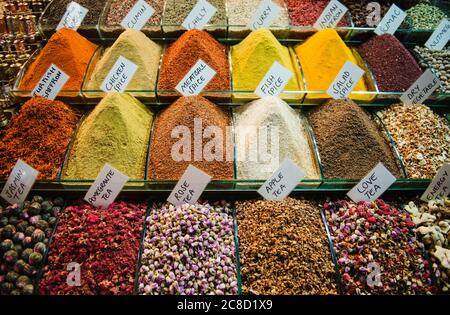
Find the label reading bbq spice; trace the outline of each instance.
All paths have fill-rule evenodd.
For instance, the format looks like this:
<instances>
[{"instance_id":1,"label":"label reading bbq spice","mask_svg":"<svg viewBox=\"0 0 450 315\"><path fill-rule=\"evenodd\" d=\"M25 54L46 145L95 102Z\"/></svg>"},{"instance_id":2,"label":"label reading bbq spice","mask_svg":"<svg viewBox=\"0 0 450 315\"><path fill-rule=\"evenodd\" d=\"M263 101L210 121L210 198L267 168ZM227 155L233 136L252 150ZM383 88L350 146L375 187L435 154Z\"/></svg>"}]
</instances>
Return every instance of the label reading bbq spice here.
<instances>
[{"instance_id":1,"label":"label reading bbq spice","mask_svg":"<svg viewBox=\"0 0 450 315\"><path fill-rule=\"evenodd\" d=\"M334 28L339 22L348 10L343 4L336 0L332 0L327 6L322 13L314 25L317 30L321 30L327 28Z\"/></svg>"},{"instance_id":2,"label":"label reading bbq spice","mask_svg":"<svg viewBox=\"0 0 450 315\"><path fill-rule=\"evenodd\" d=\"M194 29L199 29L199 30L203 29L214 15L216 13L217 9L206 0L199 0L190 13L184 21L182 25L185 29L189 30Z\"/></svg>"},{"instance_id":3,"label":"label reading bbq spice","mask_svg":"<svg viewBox=\"0 0 450 315\"><path fill-rule=\"evenodd\" d=\"M344 65L335 79L327 91L328 95L335 99L343 99L349 96L360 79L363 76L364 72L363 70L348 60Z\"/></svg>"},{"instance_id":4,"label":"label reading bbq spice","mask_svg":"<svg viewBox=\"0 0 450 315\"><path fill-rule=\"evenodd\" d=\"M152 16L155 12L155 9L151 6L144 0L138 0L125 17L122 21L120 25L126 29L134 29L141 30Z\"/></svg>"},{"instance_id":5,"label":"label reading bbq spice","mask_svg":"<svg viewBox=\"0 0 450 315\"><path fill-rule=\"evenodd\" d=\"M16 163L1 193L1 197L11 204L22 204L26 199L31 189L34 184L39 172L27 164L23 161L19 159Z\"/></svg>"},{"instance_id":6,"label":"label reading bbq spice","mask_svg":"<svg viewBox=\"0 0 450 315\"><path fill-rule=\"evenodd\" d=\"M199 94L203 90L216 74L216 71L207 65L203 60L199 59L186 75L179 83L176 87L176 90L184 96L195 96Z\"/></svg>"},{"instance_id":7,"label":"label reading bbq spice","mask_svg":"<svg viewBox=\"0 0 450 315\"><path fill-rule=\"evenodd\" d=\"M260 4L258 8L252 18L249 25L248 25L251 30L256 30L260 28L265 28L270 27L274 18L278 15L281 10L281 8L270 0L263 0Z\"/></svg>"},{"instance_id":8,"label":"label reading bbq spice","mask_svg":"<svg viewBox=\"0 0 450 315\"><path fill-rule=\"evenodd\" d=\"M427 189L421 197L421 200L427 202L434 199L438 198L443 198L447 197L450 193L450 164L444 164L440 169L430 184Z\"/></svg>"},{"instance_id":9,"label":"label reading bbq spice","mask_svg":"<svg viewBox=\"0 0 450 315\"><path fill-rule=\"evenodd\" d=\"M365 201L366 202L371 202L375 200L381 196L396 180L396 179L382 163L378 163L378 165L367 174L351 191L347 193L347 196L351 198L355 202Z\"/></svg>"},{"instance_id":10,"label":"label reading bbq spice","mask_svg":"<svg viewBox=\"0 0 450 315\"><path fill-rule=\"evenodd\" d=\"M82 23L89 10L75 2L71 2L67 7L66 11L59 23L56 29L57 30L58 30L65 27L76 31Z\"/></svg>"},{"instance_id":11,"label":"label reading bbq spice","mask_svg":"<svg viewBox=\"0 0 450 315\"><path fill-rule=\"evenodd\" d=\"M446 45L450 39L450 23L448 19L443 19L436 29L425 44L425 48L426 47L432 50L442 50Z\"/></svg>"},{"instance_id":12,"label":"label reading bbq spice","mask_svg":"<svg viewBox=\"0 0 450 315\"><path fill-rule=\"evenodd\" d=\"M128 177L106 163L83 199L95 207L102 208L108 208L115 200L129 179Z\"/></svg>"},{"instance_id":13,"label":"label reading bbq spice","mask_svg":"<svg viewBox=\"0 0 450 315\"><path fill-rule=\"evenodd\" d=\"M387 13L383 18L374 31L377 35L381 35L387 33L393 35L399 27L405 18L406 18L407 14L397 6L394 3L390 8Z\"/></svg>"},{"instance_id":14,"label":"label reading bbq spice","mask_svg":"<svg viewBox=\"0 0 450 315\"><path fill-rule=\"evenodd\" d=\"M39 81L36 86L32 92L32 96L41 96L51 100L55 99L70 77L55 65L51 63L51 65L46 72Z\"/></svg>"},{"instance_id":15,"label":"label reading bbq spice","mask_svg":"<svg viewBox=\"0 0 450 315\"><path fill-rule=\"evenodd\" d=\"M212 178L206 173L191 165L189 165L187 169L181 178L178 182L171 194L167 200L169 202L176 206L179 206L183 204L193 204L197 202L206 187Z\"/></svg>"},{"instance_id":16,"label":"label reading bbq spice","mask_svg":"<svg viewBox=\"0 0 450 315\"><path fill-rule=\"evenodd\" d=\"M258 191L259 194L267 200L280 201L287 197L295 188L305 176L305 173L299 168L290 160L286 159L282 164L278 170L268 179Z\"/></svg>"},{"instance_id":17,"label":"label reading bbq spice","mask_svg":"<svg viewBox=\"0 0 450 315\"><path fill-rule=\"evenodd\" d=\"M285 87L293 75L291 71L283 66L279 63L275 61L263 79L260 83L254 93L261 98L268 96L277 96L282 93Z\"/></svg>"},{"instance_id":18,"label":"label reading bbq spice","mask_svg":"<svg viewBox=\"0 0 450 315\"><path fill-rule=\"evenodd\" d=\"M441 85L441 82L437 76L428 68L419 78L400 98L403 103L407 105L410 105L422 103Z\"/></svg>"},{"instance_id":19,"label":"label reading bbq spice","mask_svg":"<svg viewBox=\"0 0 450 315\"><path fill-rule=\"evenodd\" d=\"M101 89L105 92L121 92L125 91L128 85L131 81L138 68L138 66L132 62L122 56L120 56L106 77L101 86Z\"/></svg>"}]
</instances>

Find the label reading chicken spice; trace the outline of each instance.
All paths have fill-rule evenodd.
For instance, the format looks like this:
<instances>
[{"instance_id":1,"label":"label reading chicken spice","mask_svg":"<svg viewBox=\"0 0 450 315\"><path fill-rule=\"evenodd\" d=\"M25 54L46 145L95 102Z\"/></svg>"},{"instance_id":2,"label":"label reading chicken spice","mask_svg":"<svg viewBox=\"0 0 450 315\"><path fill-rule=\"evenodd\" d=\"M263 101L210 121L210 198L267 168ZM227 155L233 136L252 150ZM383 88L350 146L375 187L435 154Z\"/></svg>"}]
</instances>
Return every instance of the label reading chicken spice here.
<instances>
[{"instance_id":1,"label":"label reading chicken spice","mask_svg":"<svg viewBox=\"0 0 450 315\"><path fill-rule=\"evenodd\" d=\"M67 9L65 13L59 23L56 29L57 30L58 30L65 27L76 31L82 23L89 10L86 8L75 2L71 2L67 7Z\"/></svg>"},{"instance_id":2,"label":"label reading chicken spice","mask_svg":"<svg viewBox=\"0 0 450 315\"><path fill-rule=\"evenodd\" d=\"M155 9L151 6L144 0L138 0L125 17L122 21L120 25L126 29L134 29L141 30L152 16L155 12Z\"/></svg>"},{"instance_id":3,"label":"label reading chicken spice","mask_svg":"<svg viewBox=\"0 0 450 315\"><path fill-rule=\"evenodd\" d=\"M101 89L105 92L121 92L125 91L129 83L130 83L138 68L138 66L124 57L120 56L106 77L101 86Z\"/></svg>"},{"instance_id":4,"label":"label reading chicken spice","mask_svg":"<svg viewBox=\"0 0 450 315\"><path fill-rule=\"evenodd\" d=\"M252 18L249 25L248 25L251 30L256 30L260 28L266 28L271 26L272 22L277 16L280 12L281 8L270 0L263 0L260 4L258 8Z\"/></svg>"},{"instance_id":5,"label":"label reading chicken spice","mask_svg":"<svg viewBox=\"0 0 450 315\"><path fill-rule=\"evenodd\" d=\"M51 100L55 99L70 77L55 65L51 63L51 65L46 72L42 77L32 92L32 96L41 96Z\"/></svg>"},{"instance_id":6,"label":"label reading chicken spice","mask_svg":"<svg viewBox=\"0 0 450 315\"><path fill-rule=\"evenodd\" d=\"M206 173L191 165L190 164L181 178L178 182L171 194L167 200L169 202L176 206L179 206L183 204L195 204L200 197L203 192L212 178Z\"/></svg>"},{"instance_id":7,"label":"label reading chicken spice","mask_svg":"<svg viewBox=\"0 0 450 315\"><path fill-rule=\"evenodd\" d=\"M437 76L428 68L419 78L400 98L403 103L407 105L420 104L424 102L441 84L441 82Z\"/></svg>"},{"instance_id":8,"label":"label reading chicken spice","mask_svg":"<svg viewBox=\"0 0 450 315\"><path fill-rule=\"evenodd\" d=\"M118 171L118 170L107 164L105 164L95 181L90 188L84 198L85 201L96 207L101 208L108 208L115 200L129 179L127 176Z\"/></svg>"},{"instance_id":9,"label":"label reading chicken spice","mask_svg":"<svg viewBox=\"0 0 450 315\"><path fill-rule=\"evenodd\" d=\"M285 87L289 82L293 74L290 70L286 68L279 63L275 61L256 89L255 94L261 98L268 96L277 96L282 93Z\"/></svg>"},{"instance_id":10,"label":"label reading chicken spice","mask_svg":"<svg viewBox=\"0 0 450 315\"><path fill-rule=\"evenodd\" d=\"M442 50L446 45L450 39L450 23L448 19L443 19L425 44L425 48L426 47L432 50Z\"/></svg>"},{"instance_id":11,"label":"label reading chicken spice","mask_svg":"<svg viewBox=\"0 0 450 315\"><path fill-rule=\"evenodd\" d=\"M381 21L378 25L374 32L378 35L386 34L387 33L393 35L399 27L405 18L406 18L407 14L397 6L393 4L388 11Z\"/></svg>"},{"instance_id":12,"label":"label reading chicken spice","mask_svg":"<svg viewBox=\"0 0 450 315\"><path fill-rule=\"evenodd\" d=\"M179 83L176 87L176 90L184 96L195 96L199 94L207 85L213 78L216 74L216 71L206 64L203 60L199 59L186 75Z\"/></svg>"},{"instance_id":13,"label":"label reading chicken spice","mask_svg":"<svg viewBox=\"0 0 450 315\"><path fill-rule=\"evenodd\" d=\"M421 197L421 200L427 202L434 199L438 198L443 198L447 197L450 193L450 164L444 164L440 169L430 184L427 189Z\"/></svg>"},{"instance_id":14,"label":"label reading chicken spice","mask_svg":"<svg viewBox=\"0 0 450 315\"><path fill-rule=\"evenodd\" d=\"M343 4L336 0L332 0L323 11L319 18L315 23L314 26L317 30L321 30L327 28L334 28L339 22L349 9L343 5Z\"/></svg>"},{"instance_id":15,"label":"label reading chicken spice","mask_svg":"<svg viewBox=\"0 0 450 315\"><path fill-rule=\"evenodd\" d=\"M214 15L218 9L205 0L199 0L190 13L184 21L182 25L185 29L189 30L194 29L199 29L199 30L203 29Z\"/></svg>"},{"instance_id":16,"label":"label reading chicken spice","mask_svg":"<svg viewBox=\"0 0 450 315\"><path fill-rule=\"evenodd\" d=\"M19 159L16 163L1 193L1 197L11 204L22 204L26 199L31 189L35 182L39 172L27 164L23 161Z\"/></svg>"},{"instance_id":17,"label":"label reading chicken spice","mask_svg":"<svg viewBox=\"0 0 450 315\"><path fill-rule=\"evenodd\" d=\"M360 68L348 60L344 65L335 79L327 91L328 95L335 99L343 99L349 96L353 90L364 73L364 71Z\"/></svg>"}]
</instances>

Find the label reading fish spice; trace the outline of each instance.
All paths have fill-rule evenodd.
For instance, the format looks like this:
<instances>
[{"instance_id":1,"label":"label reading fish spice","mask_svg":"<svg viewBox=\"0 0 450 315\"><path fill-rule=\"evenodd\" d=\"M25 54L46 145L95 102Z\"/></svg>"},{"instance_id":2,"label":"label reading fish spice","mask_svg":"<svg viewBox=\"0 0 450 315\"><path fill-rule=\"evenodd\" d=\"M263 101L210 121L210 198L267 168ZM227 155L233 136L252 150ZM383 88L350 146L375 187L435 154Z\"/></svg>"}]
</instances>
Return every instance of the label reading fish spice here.
<instances>
[{"instance_id":1,"label":"label reading fish spice","mask_svg":"<svg viewBox=\"0 0 450 315\"><path fill-rule=\"evenodd\" d=\"M71 2L67 7L66 11L59 23L56 29L57 31L62 28L68 28L76 31L82 23L89 10L75 2Z\"/></svg>"},{"instance_id":2,"label":"label reading fish spice","mask_svg":"<svg viewBox=\"0 0 450 315\"><path fill-rule=\"evenodd\" d=\"M363 76L364 72L363 70L348 60L344 65L335 79L328 89L326 93L335 99L343 99L349 96L360 79Z\"/></svg>"},{"instance_id":3,"label":"label reading fish spice","mask_svg":"<svg viewBox=\"0 0 450 315\"><path fill-rule=\"evenodd\" d=\"M122 56L120 56L106 77L101 86L101 89L105 92L121 92L125 91L129 83L130 83L138 68L138 66L132 62Z\"/></svg>"},{"instance_id":4,"label":"label reading fish spice","mask_svg":"<svg viewBox=\"0 0 450 315\"><path fill-rule=\"evenodd\" d=\"M125 17L122 21L120 25L126 29L134 29L141 30L152 16L155 12L155 9L151 6L144 0L138 0Z\"/></svg>"},{"instance_id":5,"label":"label reading fish spice","mask_svg":"<svg viewBox=\"0 0 450 315\"><path fill-rule=\"evenodd\" d=\"M359 202L361 201L370 202L374 201L380 197L396 180L396 179L382 163L378 163L376 167L373 169L346 195L355 202Z\"/></svg>"},{"instance_id":6,"label":"label reading fish spice","mask_svg":"<svg viewBox=\"0 0 450 315\"><path fill-rule=\"evenodd\" d=\"M422 103L441 85L441 82L437 76L428 68L419 78L400 98L403 103L407 105L410 105Z\"/></svg>"},{"instance_id":7,"label":"label reading fish spice","mask_svg":"<svg viewBox=\"0 0 450 315\"><path fill-rule=\"evenodd\" d=\"M197 29L201 30L207 25L210 20L214 15L218 9L205 0L199 0L190 13L186 18L182 24L183 27L188 30Z\"/></svg>"},{"instance_id":8,"label":"label reading fish spice","mask_svg":"<svg viewBox=\"0 0 450 315\"><path fill-rule=\"evenodd\" d=\"M267 28L271 26L272 22L277 16L280 12L281 8L270 0L263 0L260 4L258 8L252 18L248 26L252 30L256 30L260 28Z\"/></svg>"},{"instance_id":9,"label":"label reading fish spice","mask_svg":"<svg viewBox=\"0 0 450 315\"><path fill-rule=\"evenodd\" d=\"M83 199L95 207L102 208L108 208L115 200L129 179L128 177L106 163Z\"/></svg>"},{"instance_id":10,"label":"label reading fish spice","mask_svg":"<svg viewBox=\"0 0 450 315\"><path fill-rule=\"evenodd\" d=\"M327 28L334 28L339 22L348 10L343 4L336 0L332 0L327 6L322 13L314 25L317 30L321 30Z\"/></svg>"},{"instance_id":11,"label":"label reading fish spice","mask_svg":"<svg viewBox=\"0 0 450 315\"><path fill-rule=\"evenodd\" d=\"M450 164L444 164L440 169L424 193L421 197L421 200L427 202L434 199L439 198L443 198L447 197L450 193Z\"/></svg>"},{"instance_id":12,"label":"label reading fish spice","mask_svg":"<svg viewBox=\"0 0 450 315\"><path fill-rule=\"evenodd\" d=\"M22 204L26 199L31 189L35 182L39 172L27 164L23 161L19 159L16 163L1 193L1 197L11 204Z\"/></svg>"},{"instance_id":13,"label":"label reading fish spice","mask_svg":"<svg viewBox=\"0 0 450 315\"><path fill-rule=\"evenodd\" d=\"M279 62L274 62L273 64L260 83L256 89L254 93L261 98L268 96L277 96L282 93L285 87L293 75L291 71L283 66Z\"/></svg>"},{"instance_id":14,"label":"label reading fish spice","mask_svg":"<svg viewBox=\"0 0 450 315\"><path fill-rule=\"evenodd\" d=\"M176 87L176 90L184 96L195 96L199 94L207 85L213 78L216 74L216 71L207 65L203 60L199 59L186 75L179 83Z\"/></svg>"},{"instance_id":15,"label":"label reading fish spice","mask_svg":"<svg viewBox=\"0 0 450 315\"><path fill-rule=\"evenodd\" d=\"M407 14L397 6L394 3L390 8L387 13L383 18L374 31L377 35L381 35L387 33L393 35L399 27L405 18L406 18Z\"/></svg>"},{"instance_id":16,"label":"label reading fish spice","mask_svg":"<svg viewBox=\"0 0 450 315\"><path fill-rule=\"evenodd\" d=\"M425 44L425 48L426 47L432 50L442 50L446 45L450 39L450 23L448 19L443 19L433 33Z\"/></svg>"},{"instance_id":17,"label":"label reading fish spice","mask_svg":"<svg viewBox=\"0 0 450 315\"><path fill-rule=\"evenodd\" d=\"M178 182L171 194L167 200L169 202L176 206L179 206L183 204L193 204L197 202L203 192L210 181L211 181L212 177L195 167L190 164L181 178Z\"/></svg>"},{"instance_id":18,"label":"label reading fish spice","mask_svg":"<svg viewBox=\"0 0 450 315\"><path fill-rule=\"evenodd\" d=\"M305 176L305 173L294 163L290 160L286 159L282 164L278 170L268 179L258 191L259 194L267 200L280 201L286 198L295 188Z\"/></svg>"},{"instance_id":19,"label":"label reading fish spice","mask_svg":"<svg viewBox=\"0 0 450 315\"><path fill-rule=\"evenodd\" d=\"M41 96L51 100L55 99L70 77L55 65L51 63L51 65L47 70L38 83L32 92L32 96Z\"/></svg>"}]
</instances>

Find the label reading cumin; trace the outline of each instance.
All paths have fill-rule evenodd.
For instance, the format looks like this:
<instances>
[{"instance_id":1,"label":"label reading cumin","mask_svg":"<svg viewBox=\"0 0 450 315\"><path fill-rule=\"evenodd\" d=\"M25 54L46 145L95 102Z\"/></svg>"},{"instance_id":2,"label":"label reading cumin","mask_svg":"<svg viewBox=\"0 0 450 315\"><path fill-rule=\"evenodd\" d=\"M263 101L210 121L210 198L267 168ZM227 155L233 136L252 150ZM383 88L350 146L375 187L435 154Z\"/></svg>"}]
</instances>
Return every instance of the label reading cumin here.
<instances>
[{"instance_id":1,"label":"label reading cumin","mask_svg":"<svg viewBox=\"0 0 450 315\"><path fill-rule=\"evenodd\" d=\"M387 33L393 35L399 27L405 18L406 18L407 14L397 6L394 3L390 8L377 27L374 31L377 35L381 35Z\"/></svg>"},{"instance_id":2,"label":"label reading cumin","mask_svg":"<svg viewBox=\"0 0 450 315\"><path fill-rule=\"evenodd\" d=\"M27 164L23 161L19 159L16 163L2 191L0 196L4 199L11 204L22 204L26 199L39 173L39 172Z\"/></svg>"},{"instance_id":3,"label":"label reading cumin","mask_svg":"<svg viewBox=\"0 0 450 315\"><path fill-rule=\"evenodd\" d=\"M179 83L176 87L176 90L180 92L184 96L195 96L201 93L201 92L213 78L216 74L216 71L206 64L203 60L199 59L186 75Z\"/></svg>"},{"instance_id":4,"label":"label reading cumin","mask_svg":"<svg viewBox=\"0 0 450 315\"><path fill-rule=\"evenodd\" d=\"M437 76L428 68L407 91L402 95L400 99L404 104L409 105L417 104L422 103L441 85L441 82Z\"/></svg>"},{"instance_id":5,"label":"label reading cumin","mask_svg":"<svg viewBox=\"0 0 450 315\"><path fill-rule=\"evenodd\" d=\"M444 164L437 173L428 187L424 193L421 197L421 200L427 202L434 199L438 198L443 198L447 197L450 193L450 164Z\"/></svg>"},{"instance_id":6,"label":"label reading cumin","mask_svg":"<svg viewBox=\"0 0 450 315\"><path fill-rule=\"evenodd\" d=\"M263 0L258 7L250 22L249 27L252 30L256 30L260 28L266 28L271 26L273 19L277 17L281 10L282 9L271 0Z\"/></svg>"},{"instance_id":7,"label":"label reading cumin","mask_svg":"<svg viewBox=\"0 0 450 315\"><path fill-rule=\"evenodd\" d=\"M450 23L448 19L443 19L425 44L425 48L426 47L432 50L442 50L446 45L450 39Z\"/></svg>"},{"instance_id":8,"label":"label reading cumin","mask_svg":"<svg viewBox=\"0 0 450 315\"><path fill-rule=\"evenodd\" d=\"M317 30L321 30L327 28L334 28L339 22L348 10L343 4L336 0L332 0L323 11L319 18L315 23L314 26Z\"/></svg>"},{"instance_id":9,"label":"label reading cumin","mask_svg":"<svg viewBox=\"0 0 450 315\"><path fill-rule=\"evenodd\" d=\"M56 29L57 30L58 30L62 28L68 28L76 31L82 23L89 10L86 8L75 2L71 2L67 7L65 14L64 14L59 23Z\"/></svg>"},{"instance_id":10,"label":"label reading cumin","mask_svg":"<svg viewBox=\"0 0 450 315\"><path fill-rule=\"evenodd\" d=\"M41 96L51 100L55 100L55 99L70 77L55 65L51 63L51 65L46 72L39 81L36 86L32 92L32 96Z\"/></svg>"},{"instance_id":11,"label":"label reading cumin","mask_svg":"<svg viewBox=\"0 0 450 315\"><path fill-rule=\"evenodd\" d=\"M178 182L171 194L167 200L169 202L176 206L179 206L185 204L193 204L197 202L206 187L212 178L207 174L199 169L191 165L190 164L181 178Z\"/></svg>"},{"instance_id":12,"label":"label reading cumin","mask_svg":"<svg viewBox=\"0 0 450 315\"><path fill-rule=\"evenodd\" d=\"M122 21L120 25L126 29L134 29L141 30L152 16L155 12L155 9L151 6L144 0L138 0L125 17Z\"/></svg>"},{"instance_id":13,"label":"label reading cumin","mask_svg":"<svg viewBox=\"0 0 450 315\"><path fill-rule=\"evenodd\" d=\"M194 29L198 29L200 30L204 28L217 11L217 8L216 8L206 0L199 0L186 18L182 24L183 27L188 30Z\"/></svg>"},{"instance_id":14,"label":"label reading cumin","mask_svg":"<svg viewBox=\"0 0 450 315\"><path fill-rule=\"evenodd\" d=\"M335 79L327 91L327 94L336 99L343 99L349 96L364 73L364 71L348 60L344 65Z\"/></svg>"}]
</instances>

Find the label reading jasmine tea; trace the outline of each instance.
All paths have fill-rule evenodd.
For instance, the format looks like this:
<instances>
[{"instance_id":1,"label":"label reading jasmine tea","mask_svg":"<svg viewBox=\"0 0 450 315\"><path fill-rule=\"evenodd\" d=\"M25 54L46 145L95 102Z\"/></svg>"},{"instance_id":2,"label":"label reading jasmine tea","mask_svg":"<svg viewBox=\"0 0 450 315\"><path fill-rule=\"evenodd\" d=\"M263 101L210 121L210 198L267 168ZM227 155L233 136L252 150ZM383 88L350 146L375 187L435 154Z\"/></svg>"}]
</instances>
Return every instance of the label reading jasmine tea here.
<instances>
[{"instance_id":1,"label":"label reading jasmine tea","mask_svg":"<svg viewBox=\"0 0 450 315\"><path fill-rule=\"evenodd\" d=\"M23 161L19 159L16 163L1 193L1 197L11 204L22 204L26 199L31 189L35 182L39 172L27 164Z\"/></svg>"},{"instance_id":2,"label":"label reading jasmine tea","mask_svg":"<svg viewBox=\"0 0 450 315\"><path fill-rule=\"evenodd\" d=\"M194 29L199 29L199 30L203 29L214 15L216 13L217 9L206 0L199 0L190 13L184 21L182 25L185 29L189 30Z\"/></svg>"},{"instance_id":3,"label":"label reading jasmine tea","mask_svg":"<svg viewBox=\"0 0 450 315\"><path fill-rule=\"evenodd\" d=\"M105 92L121 92L125 91L135 74L138 68L138 66L132 62L122 56L120 56L106 77L101 86L101 89Z\"/></svg>"},{"instance_id":4,"label":"label reading jasmine tea","mask_svg":"<svg viewBox=\"0 0 450 315\"><path fill-rule=\"evenodd\" d=\"M446 45L450 39L450 23L448 19L443 19L425 44L425 48L426 47L432 50L442 50Z\"/></svg>"},{"instance_id":5,"label":"label reading jasmine tea","mask_svg":"<svg viewBox=\"0 0 450 315\"><path fill-rule=\"evenodd\" d=\"M417 104L422 103L441 85L441 82L437 76L428 68L411 87L402 95L400 99L404 104L409 105Z\"/></svg>"},{"instance_id":6,"label":"label reading jasmine tea","mask_svg":"<svg viewBox=\"0 0 450 315\"><path fill-rule=\"evenodd\" d=\"M399 27L405 18L406 18L407 14L397 6L394 3L390 8L377 27L374 31L377 35L381 35L387 33L393 35Z\"/></svg>"},{"instance_id":7,"label":"label reading jasmine tea","mask_svg":"<svg viewBox=\"0 0 450 315\"><path fill-rule=\"evenodd\" d=\"M56 29L57 31L62 28L68 28L76 31L82 23L89 10L75 2L71 2L67 7L66 11L59 23Z\"/></svg>"},{"instance_id":8,"label":"label reading jasmine tea","mask_svg":"<svg viewBox=\"0 0 450 315\"><path fill-rule=\"evenodd\" d=\"M169 202L176 206L179 206L183 204L195 204L200 197L203 192L212 178L206 173L191 165L190 164L181 178L178 182L171 194L167 200Z\"/></svg>"},{"instance_id":9,"label":"label reading jasmine tea","mask_svg":"<svg viewBox=\"0 0 450 315\"><path fill-rule=\"evenodd\" d=\"M256 89L254 93L258 96L262 98L266 96L277 96L282 93L285 87L293 75L291 71L283 66L275 61L260 83Z\"/></svg>"},{"instance_id":10,"label":"label reading jasmine tea","mask_svg":"<svg viewBox=\"0 0 450 315\"><path fill-rule=\"evenodd\" d=\"M339 22L348 10L343 4L336 0L332 0L327 6L322 13L318 19L315 23L314 26L317 30L321 30L327 28L332 28L336 27Z\"/></svg>"},{"instance_id":11,"label":"label reading jasmine tea","mask_svg":"<svg viewBox=\"0 0 450 315\"><path fill-rule=\"evenodd\" d=\"M345 98L349 96L360 79L363 76L364 72L363 70L348 60L344 65L335 79L327 91L328 95L335 99L341 99Z\"/></svg>"},{"instance_id":12,"label":"label reading jasmine tea","mask_svg":"<svg viewBox=\"0 0 450 315\"><path fill-rule=\"evenodd\" d=\"M51 100L55 99L70 77L55 65L51 63L51 65L47 70L38 83L32 92L32 96L41 96Z\"/></svg>"},{"instance_id":13,"label":"label reading jasmine tea","mask_svg":"<svg viewBox=\"0 0 450 315\"><path fill-rule=\"evenodd\" d=\"M216 71L206 64L203 60L199 59L186 75L179 83L176 87L176 90L184 96L195 96L201 93L201 92L213 78L216 74Z\"/></svg>"},{"instance_id":14,"label":"label reading jasmine tea","mask_svg":"<svg viewBox=\"0 0 450 315\"><path fill-rule=\"evenodd\" d=\"M281 10L281 8L270 0L263 0L260 4L258 8L252 18L249 24L249 28L252 30L256 30L260 28L267 28L271 26L273 20L274 20Z\"/></svg>"},{"instance_id":15,"label":"label reading jasmine tea","mask_svg":"<svg viewBox=\"0 0 450 315\"><path fill-rule=\"evenodd\" d=\"M440 169L430 184L427 189L421 197L421 200L427 202L434 199L438 198L443 198L447 197L450 193L450 164L444 164Z\"/></svg>"},{"instance_id":16,"label":"label reading jasmine tea","mask_svg":"<svg viewBox=\"0 0 450 315\"><path fill-rule=\"evenodd\" d=\"M155 9L151 6L144 0L138 0L125 17L122 21L120 25L126 29L134 29L141 30L152 16L155 12Z\"/></svg>"}]
</instances>

